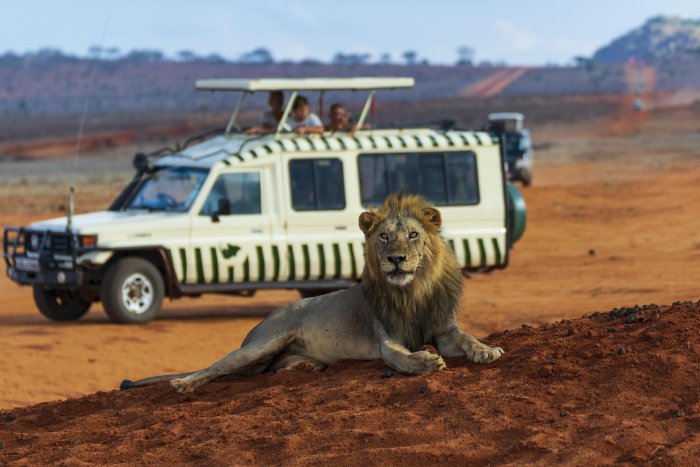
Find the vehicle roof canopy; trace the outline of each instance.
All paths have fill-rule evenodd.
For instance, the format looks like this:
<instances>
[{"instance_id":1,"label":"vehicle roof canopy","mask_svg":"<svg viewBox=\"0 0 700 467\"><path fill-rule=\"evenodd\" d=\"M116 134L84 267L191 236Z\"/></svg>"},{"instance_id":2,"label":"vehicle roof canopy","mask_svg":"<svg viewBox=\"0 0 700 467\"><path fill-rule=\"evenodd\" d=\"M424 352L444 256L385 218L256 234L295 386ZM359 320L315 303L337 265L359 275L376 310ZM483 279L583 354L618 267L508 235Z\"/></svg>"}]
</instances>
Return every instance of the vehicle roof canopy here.
<instances>
[{"instance_id":1,"label":"vehicle roof canopy","mask_svg":"<svg viewBox=\"0 0 700 467\"><path fill-rule=\"evenodd\" d=\"M414 87L414 79L409 77L356 77L352 78L286 78L280 79L276 78L256 79L201 79L196 81L196 90L223 91L240 91L253 92L257 91L312 90L324 91L329 90L367 90L409 88Z\"/></svg>"}]
</instances>

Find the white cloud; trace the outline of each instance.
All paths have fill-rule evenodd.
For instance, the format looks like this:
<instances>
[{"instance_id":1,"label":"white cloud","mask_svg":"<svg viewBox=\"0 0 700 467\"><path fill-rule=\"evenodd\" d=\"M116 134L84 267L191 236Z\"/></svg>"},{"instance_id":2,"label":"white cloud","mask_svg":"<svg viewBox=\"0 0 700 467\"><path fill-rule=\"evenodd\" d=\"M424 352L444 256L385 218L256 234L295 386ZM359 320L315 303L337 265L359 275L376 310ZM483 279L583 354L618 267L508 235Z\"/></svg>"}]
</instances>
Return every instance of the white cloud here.
<instances>
[{"instance_id":1,"label":"white cloud","mask_svg":"<svg viewBox=\"0 0 700 467\"><path fill-rule=\"evenodd\" d=\"M504 34L509 41L511 46L516 50L522 52L526 52L531 50L541 41L534 34L528 31L521 29L510 21L505 19L496 19L496 25L499 31Z\"/></svg>"}]
</instances>

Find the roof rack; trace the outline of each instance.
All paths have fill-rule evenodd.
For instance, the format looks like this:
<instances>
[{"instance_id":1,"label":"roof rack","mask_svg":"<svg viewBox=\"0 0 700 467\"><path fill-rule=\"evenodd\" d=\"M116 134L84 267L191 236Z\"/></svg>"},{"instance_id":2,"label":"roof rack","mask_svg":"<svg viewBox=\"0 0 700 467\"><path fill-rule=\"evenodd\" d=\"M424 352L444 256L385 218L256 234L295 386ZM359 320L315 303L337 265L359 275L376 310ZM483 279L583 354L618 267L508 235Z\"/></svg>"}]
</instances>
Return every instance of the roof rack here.
<instances>
[{"instance_id":1,"label":"roof rack","mask_svg":"<svg viewBox=\"0 0 700 467\"><path fill-rule=\"evenodd\" d=\"M242 93L238 103L226 127L225 134L228 135L234 127L241 107L247 94L259 91L292 91L285 110L276 130L276 136L286 127L286 123L293 104L299 91L308 90L321 91L321 100L325 91L334 90L346 90L350 91L369 90L369 94L357 123L357 127L361 128L369 111L373 97L378 89L389 89L410 88L414 86L414 79L409 77L355 77L353 78L297 78L233 79L201 79L196 81L195 86L197 90L214 91L238 91Z\"/></svg>"}]
</instances>

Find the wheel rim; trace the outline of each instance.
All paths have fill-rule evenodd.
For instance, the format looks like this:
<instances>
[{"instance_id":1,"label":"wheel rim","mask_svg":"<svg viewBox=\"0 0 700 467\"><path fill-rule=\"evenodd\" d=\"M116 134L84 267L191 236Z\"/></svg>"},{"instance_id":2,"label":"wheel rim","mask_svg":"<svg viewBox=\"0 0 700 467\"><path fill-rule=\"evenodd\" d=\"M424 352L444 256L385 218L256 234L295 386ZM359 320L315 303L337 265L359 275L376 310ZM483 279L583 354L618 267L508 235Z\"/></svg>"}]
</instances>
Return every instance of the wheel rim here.
<instances>
[{"instance_id":1,"label":"wheel rim","mask_svg":"<svg viewBox=\"0 0 700 467\"><path fill-rule=\"evenodd\" d=\"M136 314L143 314L150 308L153 302L154 294L154 290L153 285L149 278L140 273L134 273L127 277L122 286L121 291L122 303L128 312Z\"/></svg>"}]
</instances>

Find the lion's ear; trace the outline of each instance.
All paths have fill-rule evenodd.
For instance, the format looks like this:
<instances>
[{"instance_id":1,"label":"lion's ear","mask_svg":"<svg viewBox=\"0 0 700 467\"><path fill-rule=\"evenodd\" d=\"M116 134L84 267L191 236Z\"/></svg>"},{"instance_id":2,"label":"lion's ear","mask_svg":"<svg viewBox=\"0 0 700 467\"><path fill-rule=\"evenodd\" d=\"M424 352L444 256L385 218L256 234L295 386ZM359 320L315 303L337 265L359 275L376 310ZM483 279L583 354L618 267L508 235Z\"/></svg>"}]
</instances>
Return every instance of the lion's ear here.
<instances>
[{"instance_id":1,"label":"lion's ear","mask_svg":"<svg viewBox=\"0 0 700 467\"><path fill-rule=\"evenodd\" d=\"M359 217L359 226L363 233L367 235L376 222L376 214L369 212L363 212Z\"/></svg>"},{"instance_id":2,"label":"lion's ear","mask_svg":"<svg viewBox=\"0 0 700 467\"><path fill-rule=\"evenodd\" d=\"M442 221L440 212L436 209L431 207L426 207L423 212L423 219L425 223L433 225L435 228L439 229Z\"/></svg>"}]
</instances>

